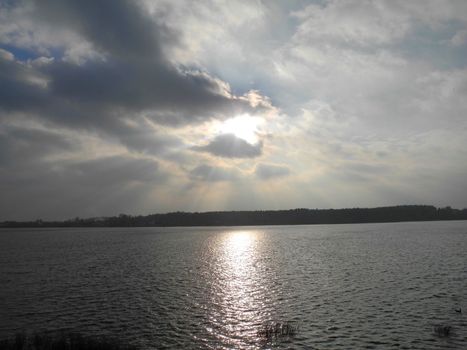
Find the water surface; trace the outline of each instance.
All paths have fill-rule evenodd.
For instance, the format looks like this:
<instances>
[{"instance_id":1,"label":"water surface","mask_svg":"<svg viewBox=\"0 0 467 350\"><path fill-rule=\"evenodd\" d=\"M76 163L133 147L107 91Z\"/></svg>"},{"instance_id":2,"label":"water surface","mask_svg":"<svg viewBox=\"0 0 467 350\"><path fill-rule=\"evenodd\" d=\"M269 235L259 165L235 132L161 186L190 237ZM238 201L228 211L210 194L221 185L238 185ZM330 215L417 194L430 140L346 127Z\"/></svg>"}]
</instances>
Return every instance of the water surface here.
<instances>
[{"instance_id":1,"label":"water surface","mask_svg":"<svg viewBox=\"0 0 467 350\"><path fill-rule=\"evenodd\" d=\"M9 336L17 331L68 330L89 334L117 336L145 348L198 349L259 349L264 348L351 349L467 349L467 221L378 224L213 228L116 228L38 229L0 229L0 337ZM296 336L266 340L257 333L267 322L287 322L300 325ZM434 324L452 325L451 337L439 337L432 332ZM465 311L462 315L453 310L460 307Z\"/></svg>"}]
</instances>

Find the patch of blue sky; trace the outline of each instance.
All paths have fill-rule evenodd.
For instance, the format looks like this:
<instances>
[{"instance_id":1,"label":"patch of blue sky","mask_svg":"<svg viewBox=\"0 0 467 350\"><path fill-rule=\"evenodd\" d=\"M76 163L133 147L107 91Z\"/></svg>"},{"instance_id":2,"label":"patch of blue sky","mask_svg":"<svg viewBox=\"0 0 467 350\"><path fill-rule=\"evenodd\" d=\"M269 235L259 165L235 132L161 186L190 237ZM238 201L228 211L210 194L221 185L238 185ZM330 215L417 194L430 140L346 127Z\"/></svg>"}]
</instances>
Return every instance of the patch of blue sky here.
<instances>
[{"instance_id":1,"label":"patch of blue sky","mask_svg":"<svg viewBox=\"0 0 467 350\"><path fill-rule=\"evenodd\" d=\"M25 62L26 61L35 59L42 56L53 57L56 59L63 57L63 50L59 48L47 48L47 54L41 53L34 49L30 48L23 48L7 44L0 44L0 48L5 50L13 54L16 60Z\"/></svg>"},{"instance_id":2,"label":"patch of blue sky","mask_svg":"<svg viewBox=\"0 0 467 350\"><path fill-rule=\"evenodd\" d=\"M29 60L30 59L34 59L38 57L39 55L35 51L30 49L18 48L18 47L6 44L0 44L0 48L1 48L13 54L16 60L25 61Z\"/></svg>"}]
</instances>

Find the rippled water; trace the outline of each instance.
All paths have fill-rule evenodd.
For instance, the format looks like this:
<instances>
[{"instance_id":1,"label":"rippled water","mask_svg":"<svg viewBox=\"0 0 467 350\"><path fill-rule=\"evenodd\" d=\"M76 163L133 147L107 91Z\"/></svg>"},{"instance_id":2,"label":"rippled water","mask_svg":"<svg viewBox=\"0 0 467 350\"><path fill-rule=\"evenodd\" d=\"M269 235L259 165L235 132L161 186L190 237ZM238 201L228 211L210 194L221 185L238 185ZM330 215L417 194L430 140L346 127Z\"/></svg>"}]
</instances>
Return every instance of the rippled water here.
<instances>
[{"instance_id":1,"label":"rippled water","mask_svg":"<svg viewBox=\"0 0 467 350\"><path fill-rule=\"evenodd\" d=\"M467 222L423 222L383 224L217 228L31 229L0 230L0 337L8 336L19 330L31 331L67 329L83 333L117 336L145 348L208 349L304 348L309 349L467 349ZM266 339L257 333L266 323L292 321L301 328L295 336ZM448 337L440 337L433 333L434 324L450 324L453 333ZM461 306L463 313L454 312Z\"/></svg>"}]
</instances>

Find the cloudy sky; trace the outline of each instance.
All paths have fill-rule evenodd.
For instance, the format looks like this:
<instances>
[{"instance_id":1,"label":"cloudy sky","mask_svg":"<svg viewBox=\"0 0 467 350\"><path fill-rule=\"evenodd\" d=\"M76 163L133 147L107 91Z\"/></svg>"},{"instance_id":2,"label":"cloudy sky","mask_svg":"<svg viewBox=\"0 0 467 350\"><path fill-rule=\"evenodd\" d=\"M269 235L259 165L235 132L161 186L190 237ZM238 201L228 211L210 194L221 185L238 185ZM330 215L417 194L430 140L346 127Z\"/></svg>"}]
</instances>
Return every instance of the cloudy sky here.
<instances>
[{"instance_id":1,"label":"cloudy sky","mask_svg":"<svg viewBox=\"0 0 467 350\"><path fill-rule=\"evenodd\" d=\"M62 0L16 1L0 0L0 220L51 219L176 211L365 207L405 204L467 207L467 1L359 1L282 1Z\"/></svg>"}]
</instances>

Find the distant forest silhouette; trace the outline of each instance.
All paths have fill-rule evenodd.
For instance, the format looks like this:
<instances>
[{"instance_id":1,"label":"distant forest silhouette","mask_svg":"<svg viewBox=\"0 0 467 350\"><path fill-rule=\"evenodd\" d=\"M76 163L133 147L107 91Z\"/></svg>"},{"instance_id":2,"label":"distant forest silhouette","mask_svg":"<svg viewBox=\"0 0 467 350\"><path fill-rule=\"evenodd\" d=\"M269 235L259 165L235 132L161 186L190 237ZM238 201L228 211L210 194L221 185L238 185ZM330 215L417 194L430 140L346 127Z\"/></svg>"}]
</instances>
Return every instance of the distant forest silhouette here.
<instances>
[{"instance_id":1,"label":"distant forest silhouette","mask_svg":"<svg viewBox=\"0 0 467 350\"><path fill-rule=\"evenodd\" d=\"M123 214L111 217L89 218L84 219L79 217L63 221L46 221L38 220L25 222L7 221L0 223L0 227L129 227L141 227L206 226L292 225L311 224L333 224L356 223L396 222L411 221L463 220L467 220L467 209L454 209L450 207L438 208L427 205L404 205L398 206L371 208L327 209L302 209L251 211L226 211L204 212L175 212L163 214L141 215L135 216Z\"/></svg>"}]
</instances>

